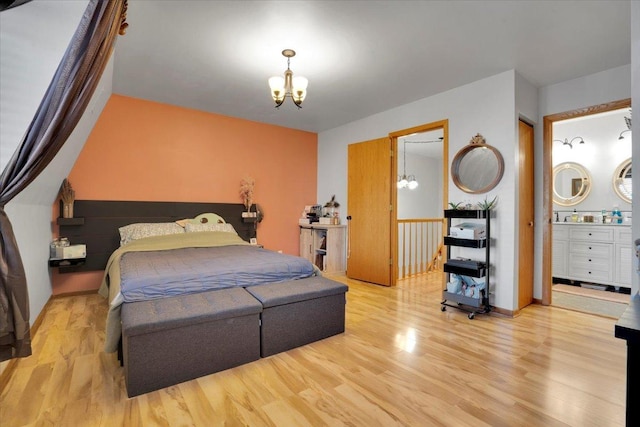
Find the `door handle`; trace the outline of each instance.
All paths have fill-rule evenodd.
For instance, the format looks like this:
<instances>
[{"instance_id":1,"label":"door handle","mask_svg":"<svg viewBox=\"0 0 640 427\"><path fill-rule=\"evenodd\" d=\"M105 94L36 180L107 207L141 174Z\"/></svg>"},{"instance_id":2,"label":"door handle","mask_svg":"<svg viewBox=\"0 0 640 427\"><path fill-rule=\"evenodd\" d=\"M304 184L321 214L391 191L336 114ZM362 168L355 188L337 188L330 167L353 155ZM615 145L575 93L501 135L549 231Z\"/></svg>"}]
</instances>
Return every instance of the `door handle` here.
<instances>
[{"instance_id":1,"label":"door handle","mask_svg":"<svg viewBox=\"0 0 640 427\"><path fill-rule=\"evenodd\" d=\"M534 226L534 222L532 221L531 220L528 224L529 227L533 227Z\"/></svg>"}]
</instances>

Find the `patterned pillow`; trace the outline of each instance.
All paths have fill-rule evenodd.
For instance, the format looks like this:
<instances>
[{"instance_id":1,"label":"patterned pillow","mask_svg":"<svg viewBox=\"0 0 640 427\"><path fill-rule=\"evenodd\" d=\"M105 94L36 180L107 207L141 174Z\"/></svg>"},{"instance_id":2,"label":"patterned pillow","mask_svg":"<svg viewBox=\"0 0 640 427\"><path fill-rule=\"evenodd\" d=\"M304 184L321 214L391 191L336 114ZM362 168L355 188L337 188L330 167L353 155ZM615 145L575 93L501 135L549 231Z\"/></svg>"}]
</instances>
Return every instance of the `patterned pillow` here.
<instances>
[{"instance_id":1,"label":"patterned pillow","mask_svg":"<svg viewBox=\"0 0 640 427\"><path fill-rule=\"evenodd\" d=\"M188 232L216 231L229 232L237 234L236 230L234 228L231 224L225 223L209 223L199 224L187 223L185 226L185 231Z\"/></svg>"},{"instance_id":2,"label":"patterned pillow","mask_svg":"<svg viewBox=\"0 0 640 427\"><path fill-rule=\"evenodd\" d=\"M185 229L174 222L170 223L136 223L121 227L119 229L121 240L121 245L124 245L132 241L148 237L184 233Z\"/></svg>"}]
</instances>

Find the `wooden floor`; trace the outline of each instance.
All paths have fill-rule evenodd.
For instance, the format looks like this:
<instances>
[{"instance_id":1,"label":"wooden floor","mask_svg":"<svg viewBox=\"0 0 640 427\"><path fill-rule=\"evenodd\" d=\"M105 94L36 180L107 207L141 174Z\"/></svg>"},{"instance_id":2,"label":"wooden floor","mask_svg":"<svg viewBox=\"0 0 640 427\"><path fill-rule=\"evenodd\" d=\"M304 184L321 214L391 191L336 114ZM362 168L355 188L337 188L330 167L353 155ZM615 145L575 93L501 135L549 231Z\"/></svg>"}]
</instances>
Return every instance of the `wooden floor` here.
<instances>
[{"instance_id":1,"label":"wooden floor","mask_svg":"<svg viewBox=\"0 0 640 427\"><path fill-rule=\"evenodd\" d=\"M0 425L4 427L30 425L95 426L333 426L624 426L626 343L613 337L615 320L552 307L529 306L515 319L494 314L477 316L471 321L464 312L449 308L446 312L440 312L440 278L436 272L429 279L407 281L392 289L341 279L349 284L346 333L288 352L131 399L126 397L122 371L113 354L102 353L107 305L97 294L53 299L33 340L34 355L19 362L0 398Z\"/></svg>"}]
</instances>

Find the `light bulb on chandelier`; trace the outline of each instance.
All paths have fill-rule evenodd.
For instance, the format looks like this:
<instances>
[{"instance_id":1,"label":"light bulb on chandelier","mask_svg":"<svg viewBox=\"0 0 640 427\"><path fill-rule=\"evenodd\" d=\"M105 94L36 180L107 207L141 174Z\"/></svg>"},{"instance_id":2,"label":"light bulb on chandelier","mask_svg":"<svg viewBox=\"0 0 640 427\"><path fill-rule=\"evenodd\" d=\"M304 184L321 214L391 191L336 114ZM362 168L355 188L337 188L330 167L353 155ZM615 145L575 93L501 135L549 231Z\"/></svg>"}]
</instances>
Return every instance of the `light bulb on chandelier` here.
<instances>
[{"instance_id":1,"label":"light bulb on chandelier","mask_svg":"<svg viewBox=\"0 0 640 427\"><path fill-rule=\"evenodd\" d=\"M408 189L412 190L416 189L419 185L414 175L406 175L406 139L403 143L403 174L398 177L397 186L398 189L408 188Z\"/></svg>"}]
</instances>

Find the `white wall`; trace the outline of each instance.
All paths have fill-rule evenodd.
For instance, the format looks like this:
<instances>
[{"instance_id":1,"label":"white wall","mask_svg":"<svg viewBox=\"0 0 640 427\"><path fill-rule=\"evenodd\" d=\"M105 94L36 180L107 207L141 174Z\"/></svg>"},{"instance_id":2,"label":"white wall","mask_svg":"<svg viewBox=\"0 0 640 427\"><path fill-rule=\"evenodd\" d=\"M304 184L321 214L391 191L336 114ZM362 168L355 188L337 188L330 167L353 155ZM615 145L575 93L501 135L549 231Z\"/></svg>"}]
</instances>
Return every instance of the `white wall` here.
<instances>
[{"instance_id":1,"label":"white wall","mask_svg":"<svg viewBox=\"0 0 640 427\"><path fill-rule=\"evenodd\" d=\"M21 140L47 88L64 52L80 21L89 1L40 1L36 0L21 6L1 12L0 18L0 124L0 172L5 167Z\"/></svg>"},{"instance_id":2,"label":"white wall","mask_svg":"<svg viewBox=\"0 0 640 427\"><path fill-rule=\"evenodd\" d=\"M419 155L408 152L406 159L407 175L411 174L415 176L419 184L417 188L413 190L407 188L401 189L397 189L397 209L398 207L397 219L433 218L442 217L442 159L437 159ZM398 151L398 170L400 176L402 173L402 159L403 151Z\"/></svg>"},{"instance_id":3,"label":"white wall","mask_svg":"<svg viewBox=\"0 0 640 427\"><path fill-rule=\"evenodd\" d=\"M571 148L558 142L553 142L552 162L554 166L566 162L574 162L584 166L591 176L590 185L590 192L583 202L573 206L565 207L554 204L553 209L559 211L561 217L574 209L580 212L589 212L594 215L598 215L603 209L610 212L616 204L622 212L631 213L631 204L621 199L615 192L613 186L613 175L617 167L624 161L630 158L632 154L630 133L626 133L624 139L618 140L621 131L627 129L624 118L630 116L629 109L625 108L621 110L557 122L553 126L553 138L562 140L566 138L570 141L574 137L579 136L585 139L585 144L577 144L576 140ZM568 192L563 194L570 195L570 186Z\"/></svg>"},{"instance_id":4,"label":"white wall","mask_svg":"<svg viewBox=\"0 0 640 427\"><path fill-rule=\"evenodd\" d=\"M538 90L538 122L534 129L535 135L535 198L536 211L535 224L543 224L543 173L543 120L544 116L578 109L613 101L629 98L631 94L631 84L630 64L553 85L543 87ZM542 299L542 270L543 232L542 227L535 227L534 298Z\"/></svg>"},{"instance_id":5,"label":"white wall","mask_svg":"<svg viewBox=\"0 0 640 427\"><path fill-rule=\"evenodd\" d=\"M496 210L497 218L491 228L496 244L492 252L492 263L495 267L492 282L496 285L493 305L509 310L514 309L514 261L515 225L514 220L515 202L514 172L517 135L514 123L515 99L515 71L512 70L396 108L320 133L318 137L318 199L323 200L333 194L347 206L347 148L349 144L386 136L391 132L449 118L449 160L477 134L481 133L489 144L497 148L505 159L505 176L495 189L484 195L470 195L459 190L449 178L449 201L468 201L475 203L499 194L499 201ZM348 213L345 208L341 213L345 217Z\"/></svg>"},{"instance_id":6,"label":"white wall","mask_svg":"<svg viewBox=\"0 0 640 427\"><path fill-rule=\"evenodd\" d=\"M0 47L0 65L2 85L2 115L0 119L2 134L0 146L2 154L3 169L9 158L5 159L5 153L12 153L18 145L40 102L87 5L87 1L34 1L0 14L0 23L2 43ZM52 236L51 221L51 207L56 199L60 185L75 161L111 93L113 66L110 62L84 115L62 149L51 163L31 185L6 205L6 212L12 223L26 272L30 304L30 321L34 322L51 294L51 284L50 271L47 264L49 254L48 247ZM5 88L15 88L17 92L11 90L5 93ZM14 71L5 73L5 69Z\"/></svg>"},{"instance_id":7,"label":"white wall","mask_svg":"<svg viewBox=\"0 0 640 427\"><path fill-rule=\"evenodd\" d=\"M640 106L640 2L634 0L631 4L631 64L632 69L631 73L632 81L632 105ZM636 219L632 225L634 240L640 237L640 198L633 198L633 214ZM640 144L636 143L633 147L633 170L640 170ZM637 111L635 117L632 121L632 133L638 141L640 133L640 122ZM638 274L633 274L632 294L637 294L640 290L639 278ZM635 110L638 111L638 106Z\"/></svg>"}]
</instances>

